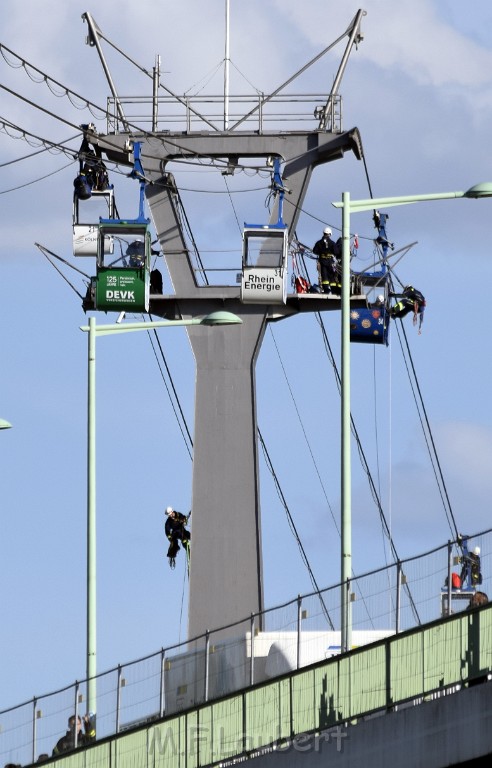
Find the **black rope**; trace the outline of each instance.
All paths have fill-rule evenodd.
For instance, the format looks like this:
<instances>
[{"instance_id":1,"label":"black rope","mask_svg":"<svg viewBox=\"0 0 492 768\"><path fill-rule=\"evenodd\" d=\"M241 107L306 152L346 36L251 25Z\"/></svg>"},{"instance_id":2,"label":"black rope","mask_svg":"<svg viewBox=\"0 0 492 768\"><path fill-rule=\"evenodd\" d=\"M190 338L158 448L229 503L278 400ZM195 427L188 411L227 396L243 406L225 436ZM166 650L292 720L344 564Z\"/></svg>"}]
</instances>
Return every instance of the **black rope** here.
<instances>
[{"instance_id":1,"label":"black rope","mask_svg":"<svg viewBox=\"0 0 492 768\"><path fill-rule=\"evenodd\" d=\"M407 335L402 321L400 319L400 324L401 332L405 342L406 356L403 347L399 329L397 331L409 379L410 384L414 397L428 451L449 527L452 534L458 539L459 534L451 504L438 454L419 383L415 369L411 352L409 347ZM415 389L418 395L418 403L416 398Z\"/></svg>"},{"instance_id":2,"label":"black rope","mask_svg":"<svg viewBox=\"0 0 492 768\"><path fill-rule=\"evenodd\" d=\"M363 468L368 480L372 496L378 510L384 535L388 539L395 563L401 562L388 524L386 518L378 492L371 473L370 469L352 414L350 415L351 429L352 433L356 442L359 455ZM333 368L339 393L341 394L341 379L322 318L321 313L316 313L317 318L321 328L327 352ZM420 625L420 619L417 608L409 589L408 584L405 587L414 615L416 622Z\"/></svg>"},{"instance_id":3,"label":"black rope","mask_svg":"<svg viewBox=\"0 0 492 768\"><path fill-rule=\"evenodd\" d=\"M301 555L303 561L309 573L313 586L318 594L323 612L328 622L331 629L335 629L334 625L332 621L311 567L304 548L301 541L291 514L284 495L280 487L280 485L260 430L258 429L258 435L264 454L268 469L272 475L277 492L284 508L292 531L296 539Z\"/></svg>"}]
</instances>

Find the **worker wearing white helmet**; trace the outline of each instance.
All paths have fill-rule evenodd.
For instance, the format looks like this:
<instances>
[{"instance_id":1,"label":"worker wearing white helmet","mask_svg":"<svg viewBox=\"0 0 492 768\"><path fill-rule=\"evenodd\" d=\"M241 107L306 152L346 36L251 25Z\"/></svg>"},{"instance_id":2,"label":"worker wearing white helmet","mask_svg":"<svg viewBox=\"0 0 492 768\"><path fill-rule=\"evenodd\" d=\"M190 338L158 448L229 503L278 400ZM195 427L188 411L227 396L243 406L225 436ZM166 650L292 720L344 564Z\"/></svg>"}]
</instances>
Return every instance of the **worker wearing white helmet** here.
<instances>
[{"instance_id":1,"label":"worker wearing white helmet","mask_svg":"<svg viewBox=\"0 0 492 768\"><path fill-rule=\"evenodd\" d=\"M323 229L323 235L321 239L317 241L313 247L313 252L318 258L318 269L320 286L322 293L332 293L336 295L341 295L341 284L340 280L341 272L341 251L340 240L336 244L332 239L332 229L328 226Z\"/></svg>"},{"instance_id":2,"label":"worker wearing white helmet","mask_svg":"<svg viewBox=\"0 0 492 768\"><path fill-rule=\"evenodd\" d=\"M480 547L476 546L472 551L468 550L465 537L463 549L463 556L462 560L463 564L461 574L461 582L464 586L476 589L483 581L481 570Z\"/></svg>"},{"instance_id":3,"label":"worker wearing white helmet","mask_svg":"<svg viewBox=\"0 0 492 768\"><path fill-rule=\"evenodd\" d=\"M175 568L175 559L180 547L180 540L186 552L189 561L190 544L191 536L190 531L185 527L188 522L188 516L176 511L173 507L168 506L165 511L166 516L165 527L165 534L170 543L169 544L167 555L171 569Z\"/></svg>"},{"instance_id":4,"label":"worker wearing white helmet","mask_svg":"<svg viewBox=\"0 0 492 768\"><path fill-rule=\"evenodd\" d=\"M476 588L476 587L482 583L481 563L480 556L480 547L476 546L473 551L470 555L470 562L471 580L472 586Z\"/></svg>"}]
</instances>

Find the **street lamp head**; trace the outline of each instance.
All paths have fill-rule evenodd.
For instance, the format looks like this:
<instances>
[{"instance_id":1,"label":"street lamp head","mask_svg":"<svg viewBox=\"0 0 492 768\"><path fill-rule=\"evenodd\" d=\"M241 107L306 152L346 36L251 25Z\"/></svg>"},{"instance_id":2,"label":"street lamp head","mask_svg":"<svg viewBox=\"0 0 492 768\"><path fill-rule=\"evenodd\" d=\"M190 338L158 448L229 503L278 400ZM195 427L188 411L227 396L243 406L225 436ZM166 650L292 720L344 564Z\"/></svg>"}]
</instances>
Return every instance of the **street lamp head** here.
<instances>
[{"instance_id":1,"label":"street lamp head","mask_svg":"<svg viewBox=\"0 0 492 768\"><path fill-rule=\"evenodd\" d=\"M225 311L217 311L211 313L203 318L200 324L213 326L216 325L222 325L241 324L243 320L236 315L232 313Z\"/></svg>"},{"instance_id":2,"label":"street lamp head","mask_svg":"<svg viewBox=\"0 0 492 768\"><path fill-rule=\"evenodd\" d=\"M0 419L0 429L8 429L12 427L12 425L7 421L3 419Z\"/></svg>"},{"instance_id":3,"label":"street lamp head","mask_svg":"<svg viewBox=\"0 0 492 768\"><path fill-rule=\"evenodd\" d=\"M464 197L476 199L486 197L492 197L492 183L487 182L483 182L475 185L468 190L464 193Z\"/></svg>"},{"instance_id":4,"label":"street lamp head","mask_svg":"<svg viewBox=\"0 0 492 768\"><path fill-rule=\"evenodd\" d=\"M242 320L235 314L225 311L217 311L209 314L202 318L195 317L184 319L155 321L149 322L120 323L119 320L114 324L108 324L97 327L95 317L90 317L90 326L81 326L80 329L85 332L89 332L89 337L92 333L95 335L109 335L119 333L124 333L134 331L155 329L164 327L206 325L211 326L241 324Z\"/></svg>"}]
</instances>

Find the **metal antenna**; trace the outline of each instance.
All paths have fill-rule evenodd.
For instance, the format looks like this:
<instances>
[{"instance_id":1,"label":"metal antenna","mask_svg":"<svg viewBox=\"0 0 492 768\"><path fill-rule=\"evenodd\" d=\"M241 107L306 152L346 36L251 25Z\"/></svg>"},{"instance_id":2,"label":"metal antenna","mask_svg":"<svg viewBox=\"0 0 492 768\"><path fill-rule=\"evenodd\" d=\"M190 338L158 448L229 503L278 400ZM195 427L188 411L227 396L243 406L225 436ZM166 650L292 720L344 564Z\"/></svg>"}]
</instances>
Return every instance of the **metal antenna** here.
<instances>
[{"instance_id":1,"label":"metal antenna","mask_svg":"<svg viewBox=\"0 0 492 768\"><path fill-rule=\"evenodd\" d=\"M229 40L230 18L230 0L225 0L226 7L225 26L225 47L224 70L224 130L228 130L229 120L229 67L230 61Z\"/></svg>"}]
</instances>

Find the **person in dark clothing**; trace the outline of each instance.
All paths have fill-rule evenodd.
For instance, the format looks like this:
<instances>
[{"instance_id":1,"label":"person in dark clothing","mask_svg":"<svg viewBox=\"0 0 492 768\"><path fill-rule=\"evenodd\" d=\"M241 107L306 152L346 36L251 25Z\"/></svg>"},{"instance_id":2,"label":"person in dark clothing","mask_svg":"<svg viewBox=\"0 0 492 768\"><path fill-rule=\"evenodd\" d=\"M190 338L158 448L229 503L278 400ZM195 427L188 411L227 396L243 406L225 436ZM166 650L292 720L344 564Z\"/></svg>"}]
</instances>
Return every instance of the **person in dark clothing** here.
<instances>
[{"instance_id":1,"label":"person in dark clothing","mask_svg":"<svg viewBox=\"0 0 492 768\"><path fill-rule=\"evenodd\" d=\"M74 181L75 194L82 200L90 199L93 191L103 191L109 188L109 180L107 170L101 156L101 151L99 147L95 151L90 145L88 141L87 134L88 129L94 130L94 126L90 124L80 126L84 131L83 140L79 152L79 174Z\"/></svg>"},{"instance_id":2,"label":"person in dark clothing","mask_svg":"<svg viewBox=\"0 0 492 768\"><path fill-rule=\"evenodd\" d=\"M175 567L175 558L180 549L179 542L180 540L189 558L189 551L191 535L189 531L185 527L188 521L188 517L176 511L171 507L167 507L166 511L165 532L166 536L170 542L167 554L169 560L169 564L172 569Z\"/></svg>"},{"instance_id":3,"label":"person in dark clothing","mask_svg":"<svg viewBox=\"0 0 492 768\"><path fill-rule=\"evenodd\" d=\"M314 244L313 248L313 252L318 258L318 268L320 285L322 292L340 295L341 291L341 284L340 280L341 270L341 251L339 242L335 243L331 238L332 232L331 228L326 227L323 232L323 237Z\"/></svg>"},{"instance_id":4,"label":"person in dark clothing","mask_svg":"<svg viewBox=\"0 0 492 768\"><path fill-rule=\"evenodd\" d=\"M161 272L157 269L152 269L150 275L150 294L163 294L163 280Z\"/></svg>"},{"instance_id":5,"label":"person in dark clothing","mask_svg":"<svg viewBox=\"0 0 492 768\"><path fill-rule=\"evenodd\" d=\"M482 584L481 562L480 557L480 548L476 546L472 552L467 552L462 559L463 563L461 575L461 580L462 584L467 584L465 585L475 587L478 585Z\"/></svg>"},{"instance_id":6,"label":"person in dark clothing","mask_svg":"<svg viewBox=\"0 0 492 768\"><path fill-rule=\"evenodd\" d=\"M396 317L400 318L406 316L409 312L413 311L415 315L424 311L426 304L423 294L412 286L405 286L402 294L392 294L400 300L392 307L391 312L392 317Z\"/></svg>"},{"instance_id":7,"label":"person in dark clothing","mask_svg":"<svg viewBox=\"0 0 492 768\"><path fill-rule=\"evenodd\" d=\"M75 746L79 747L84 746L94 741L96 737L95 725L94 720L94 716L85 715L83 719L84 725L84 730L82 730L82 720L80 716L71 715L68 720L68 724L69 728L64 736L59 739L53 750L52 755L55 756L68 751L73 750Z\"/></svg>"},{"instance_id":8,"label":"person in dark clothing","mask_svg":"<svg viewBox=\"0 0 492 768\"><path fill-rule=\"evenodd\" d=\"M426 300L422 293L412 286L409 285L404 287L403 293L399 294L393 294L393 296L399 299L395 305L390 309L391 317L396 318L402 318L410 312L413 312L413 324L417 324L417 319L420 318L419 331L423 321L423 315L426 305Z\"/></svg>"},{"instance_id":9,"label":"person in dark clothing","mask_svg":"<svg viewBox=\"0 0 492 768\"><path fill-rule=\"evenodd\" d=\"M129 266L136 268L142 268L145 264L145 243L140 240L135 240L129 244L126 250L126 255L129 259Z\"/></svg>"}]
</instances>

